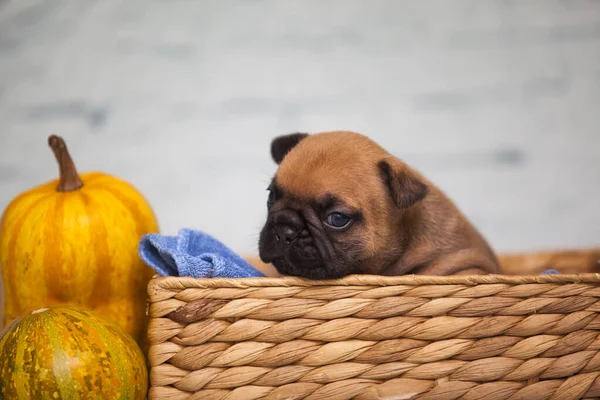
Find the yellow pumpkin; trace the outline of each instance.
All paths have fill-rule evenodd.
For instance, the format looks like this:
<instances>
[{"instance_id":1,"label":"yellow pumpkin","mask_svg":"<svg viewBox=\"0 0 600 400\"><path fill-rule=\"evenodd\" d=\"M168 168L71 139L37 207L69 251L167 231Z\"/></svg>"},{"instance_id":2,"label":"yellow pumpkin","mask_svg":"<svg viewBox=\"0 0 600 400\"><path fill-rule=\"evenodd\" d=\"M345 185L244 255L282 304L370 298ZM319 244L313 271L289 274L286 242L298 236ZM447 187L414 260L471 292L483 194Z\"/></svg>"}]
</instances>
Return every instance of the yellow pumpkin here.
<instances>
[{"instance_id":1,"label":"yellow pumpkin","mask_svg":"<svg viewBox=\"0 0 600 400\"><path fill-rule=\"evenodd\" d=\"M143 234L158 232L157 221L149 204L133 186L120 179L101 172L92 172L78 175L63 138L51 135L48 140L59 165L60 179L32 188L13 199L6 208L0 221L0 265L5 295L4 324L39 308L64 304L71 304L84 306L115 321L140 344L144 343L147 322L146 311L146 286L154 272L139 259L137 251L139 240Z\"/></svg>"}]
</instances>

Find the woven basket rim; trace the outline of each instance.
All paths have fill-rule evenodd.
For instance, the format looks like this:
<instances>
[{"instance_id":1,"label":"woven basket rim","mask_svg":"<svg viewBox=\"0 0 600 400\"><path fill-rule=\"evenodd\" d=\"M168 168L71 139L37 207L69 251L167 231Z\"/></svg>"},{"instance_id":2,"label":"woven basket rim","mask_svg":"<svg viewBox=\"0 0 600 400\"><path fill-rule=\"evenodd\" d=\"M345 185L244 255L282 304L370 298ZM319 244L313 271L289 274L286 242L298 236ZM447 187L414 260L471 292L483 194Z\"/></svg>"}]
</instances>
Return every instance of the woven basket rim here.
<instances>
[{"instance_id":1,"label":"woven basket rim","mask_svg":"<svg viewBox=\"0 0 600 400\"><path fill-rule=\"evenodd\" d=\"M376 286L407 285L411 286L434 285L467 285L490 284L545 284L552 283L561 284L600 283L600 273L584 273L578 274L518 275L500 275L438 276L415 275L395 276L361 275L351 275L340 279L330 280L310 280L302 278L289 276L277 278L266 277L252 278L200 278L163 276L155 275L148 284L149 293L156 289L169 289L182 290L188 288L240 288L263 287L299 287L334 286Z\"/></svg>"}]
</instances>

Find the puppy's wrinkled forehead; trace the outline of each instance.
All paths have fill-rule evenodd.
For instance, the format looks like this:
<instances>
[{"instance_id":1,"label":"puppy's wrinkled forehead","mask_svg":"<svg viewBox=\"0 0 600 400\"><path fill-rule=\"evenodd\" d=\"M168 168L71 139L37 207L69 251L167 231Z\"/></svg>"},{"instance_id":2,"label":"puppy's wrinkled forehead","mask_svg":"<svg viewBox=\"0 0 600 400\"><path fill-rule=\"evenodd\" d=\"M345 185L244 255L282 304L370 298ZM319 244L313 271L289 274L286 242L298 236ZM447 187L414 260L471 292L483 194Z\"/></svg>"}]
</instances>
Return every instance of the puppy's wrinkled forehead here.
<instances>
[{"instance_id":1,"label":"puppy's wrinkled forehead","mask_svg":"<svg viewBox=\"0 0 600 400\"><path fill-rule=\"evenodd\" d=\"M285 156L278 169L276 175L277 186L295 196L314 199L326 193L346 199L354 199L361 192L365 193L364 189L357 193L357 188L379 182L379 176L377 164L380 159L385 156L386 152L374 142L362 135L349 132L331 132L307 137L299 143Z\"/></svg>"}]
</instances>

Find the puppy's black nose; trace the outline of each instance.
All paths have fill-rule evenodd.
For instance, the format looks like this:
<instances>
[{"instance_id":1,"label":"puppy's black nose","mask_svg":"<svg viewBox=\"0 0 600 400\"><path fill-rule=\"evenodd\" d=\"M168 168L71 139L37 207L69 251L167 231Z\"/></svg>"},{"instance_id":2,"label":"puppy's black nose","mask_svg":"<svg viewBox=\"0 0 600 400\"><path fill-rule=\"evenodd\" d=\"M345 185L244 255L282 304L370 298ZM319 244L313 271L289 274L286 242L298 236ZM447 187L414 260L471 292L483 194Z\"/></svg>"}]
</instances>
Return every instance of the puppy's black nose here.
<instances>
[{"instance_id":1,"label":"puppy's black nose","mask_svg":"<svg viewBox=\"0 0 600 400\"><path fill-rule=\"evenodd\" d=\"M275 230L276 240L281 241L287 244L291 243L298 235L301 230L297 228L286 224L279 224L275 226Z\"/></svg>"}]
</instances>

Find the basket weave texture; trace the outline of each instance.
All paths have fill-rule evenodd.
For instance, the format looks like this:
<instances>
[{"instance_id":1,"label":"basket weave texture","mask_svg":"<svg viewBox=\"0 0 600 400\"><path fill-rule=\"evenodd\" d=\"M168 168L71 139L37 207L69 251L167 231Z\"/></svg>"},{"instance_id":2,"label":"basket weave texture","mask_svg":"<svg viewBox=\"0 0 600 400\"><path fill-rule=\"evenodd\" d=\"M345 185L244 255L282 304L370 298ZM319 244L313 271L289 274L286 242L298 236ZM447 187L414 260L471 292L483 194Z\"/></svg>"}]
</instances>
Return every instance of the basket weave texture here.
<instances>
[{"instance_id":1,"label":"basket weave texture","mask_svg":"<svg viewBox=\"0 0 600 400\"><path fill-rule=\"evenodd\" d=\"M331 281L312 281L295 278L207 279L156 277L149 284L149 361L151 365L149 399L449 399L561 399L600 398L600 273L562 275L498 275L450 277L406 276L401 277L353 276Z\"/></svg>"}]
</instances>

